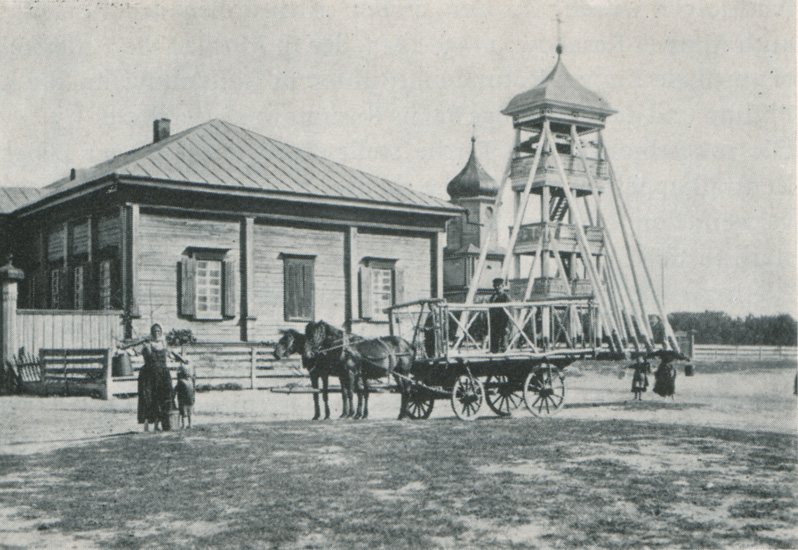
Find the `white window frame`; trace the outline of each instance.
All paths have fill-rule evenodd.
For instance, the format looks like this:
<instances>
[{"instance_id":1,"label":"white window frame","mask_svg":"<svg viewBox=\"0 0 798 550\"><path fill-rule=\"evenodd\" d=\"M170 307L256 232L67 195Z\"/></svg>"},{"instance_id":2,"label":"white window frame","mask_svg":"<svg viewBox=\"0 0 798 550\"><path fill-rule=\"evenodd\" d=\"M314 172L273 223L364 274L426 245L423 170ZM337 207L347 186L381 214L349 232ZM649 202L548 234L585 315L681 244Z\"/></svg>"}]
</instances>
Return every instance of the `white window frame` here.
<instances>
[{"instance_id":1,"label":"white window frame","mask_svg":"<svg viewBox=\"0 0 798 550\"><path fill-rule=\"evenodd\" d=\"M223 315L223 261L219 259L210 259L198 257L196 261L195 286L195 318L209 320L222 319Z\"/></svg>"}]
</instances>

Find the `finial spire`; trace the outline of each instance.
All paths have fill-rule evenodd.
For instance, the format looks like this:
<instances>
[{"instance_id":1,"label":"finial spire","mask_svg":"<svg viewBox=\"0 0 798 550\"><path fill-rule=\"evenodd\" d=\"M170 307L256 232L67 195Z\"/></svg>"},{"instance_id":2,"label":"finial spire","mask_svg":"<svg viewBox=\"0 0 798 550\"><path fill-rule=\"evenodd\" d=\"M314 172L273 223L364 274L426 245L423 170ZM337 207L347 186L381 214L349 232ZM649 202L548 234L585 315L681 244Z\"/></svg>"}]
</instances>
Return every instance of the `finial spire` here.
<instances>
[{"instance_id":1,"label":"finial spire","mask_svg":"<svg viewBox=\"0 0 798 550\"><path fill-rule=\"evenodd\" d=\"M472 139L471 137L472 144L474 144L476 140L475 134L476 130L476 126L474 122L472 125Z\"/></svg>"},{"instance_id":2,"label":"finial spire","mask_svg":"<svg viewBox=\"0 0 798 550\"><path fill-rule=\"evenodd\" d=\"M557 41L556 52L558 57L562 54L563 50L561 35L561 20L559 12L556 17L557 27Z\"/></svg>"}]
</instances>

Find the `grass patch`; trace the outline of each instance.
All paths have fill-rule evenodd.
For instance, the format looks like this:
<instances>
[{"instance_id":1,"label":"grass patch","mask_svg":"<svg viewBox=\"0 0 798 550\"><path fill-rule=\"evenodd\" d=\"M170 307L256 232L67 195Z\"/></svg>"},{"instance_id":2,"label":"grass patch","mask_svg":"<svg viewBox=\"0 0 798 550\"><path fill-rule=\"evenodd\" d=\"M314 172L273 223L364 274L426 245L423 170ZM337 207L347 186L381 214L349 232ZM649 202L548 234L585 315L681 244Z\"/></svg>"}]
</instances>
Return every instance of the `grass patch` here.
<instances>
[{"instance_id":1,"label":"grass patch","mask_svg":"<svg viewBox=\"0 0 798 550\"><path fill-rule=\"evenodd\" d=\"M796 437L786 435L666 425L642 425L631 422L595 422L553 418L542 422L521 418L468 423L445 419L422 422L353 422L207 425L184 432L135 435L33 456L0 457L0 504L46 525L45 538L52 533L90 540L101 548L271 548L434 548L438 547L483 548L489 539L491 548L627 548L798 547L793 527L798 521L795 485ZM713 468L690 467L683 456L712 458ZM30 484L24 472L40 472L41 483ZM758 474L731 479L729 472L754 471ZM761 468L762 463L789 465L788 469ZM657 451L641 455L644 446Z\"/></svg>"}]
</instances>

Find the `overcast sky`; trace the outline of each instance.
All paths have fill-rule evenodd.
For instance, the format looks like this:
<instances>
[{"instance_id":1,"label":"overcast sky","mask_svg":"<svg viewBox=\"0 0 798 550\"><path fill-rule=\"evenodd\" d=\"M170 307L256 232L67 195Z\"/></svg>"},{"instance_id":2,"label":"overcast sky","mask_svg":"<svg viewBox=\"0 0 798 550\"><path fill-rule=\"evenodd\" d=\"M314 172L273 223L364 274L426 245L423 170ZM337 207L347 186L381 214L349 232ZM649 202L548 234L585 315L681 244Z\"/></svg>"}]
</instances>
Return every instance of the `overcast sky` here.
<instances>
[{"instance_id":1,"label":"overcast sky","mask_svg":"<svg viewBox=\"0 0 798 550\"><path fill-rule=\"evenodd\" d=\"M170 117L174 133L216 117L442 198L447 183L466 163L474 125L479 159L498 181L513 144L512 124L500 111L514 94L530 89L546 76L556 61L557 13L562 17L563 61L573 76L606 99L619 112L608 119L605 138L657 285L664 265L666 306L669 311L723 310L733 315L796 313L796 87L795 6L792 0L543 1L448 1L369 2L169 1L0 0L0 186L40 186L152 140L153 119Z\"/></svg>"}]
</instances>

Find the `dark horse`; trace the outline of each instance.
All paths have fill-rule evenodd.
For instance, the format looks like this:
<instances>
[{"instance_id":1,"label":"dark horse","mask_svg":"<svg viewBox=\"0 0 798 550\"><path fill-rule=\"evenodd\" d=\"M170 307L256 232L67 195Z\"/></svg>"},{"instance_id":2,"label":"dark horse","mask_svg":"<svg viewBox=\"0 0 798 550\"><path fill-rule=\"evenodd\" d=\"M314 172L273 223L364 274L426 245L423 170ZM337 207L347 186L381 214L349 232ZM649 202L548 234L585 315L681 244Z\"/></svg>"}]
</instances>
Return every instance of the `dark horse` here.
<instances>
[{"instance_id":1,"label":"dark horse","mask_svg":"<svg viewBox=\"0 0 798 550\"><path fill-rule=\"evenodd\" d=\"M306 335L294 329L289 329L284 331L273 352L277 359L282 359L294 353L301 354L303 367L308 371L314 390L319 390L319 380L322 382L322 394L325 410L325 419L329 419L330 415L328 400L328 382L329 376L337 376L341 382L343 402L343 410L342 417L350 417L354 415L353 398L353 392L354 380L350 372L342 368L340 357L336 357L333 349L329 352L309 355L305 353L306 345ZM314 391L314 408L315 412L313 420L320 419L319 392ZM306 332L316 324L310 322L306 328Z\"/></svg>"},{"instance_id":2,"label":"dark horse","mask_svg":"<svg viewBox=\"0 0 798 550\"><path fill-rule=\"evenodd\" d=\"M407 416L408 398L412 383L409 377L415 360L425 357L423 351L415 350L411 344L401 338L391 336L367 339L347 333L322 321L308 325L306 332L305 351L303 355L311 358L320 357L329 354L337 361L342 372L346 372L350 382L356 386L358 395L358 404L355 418L368 418L369 380L377 379L393 374L402 394L399 420Z\"/></svg>"}]
</instances>

